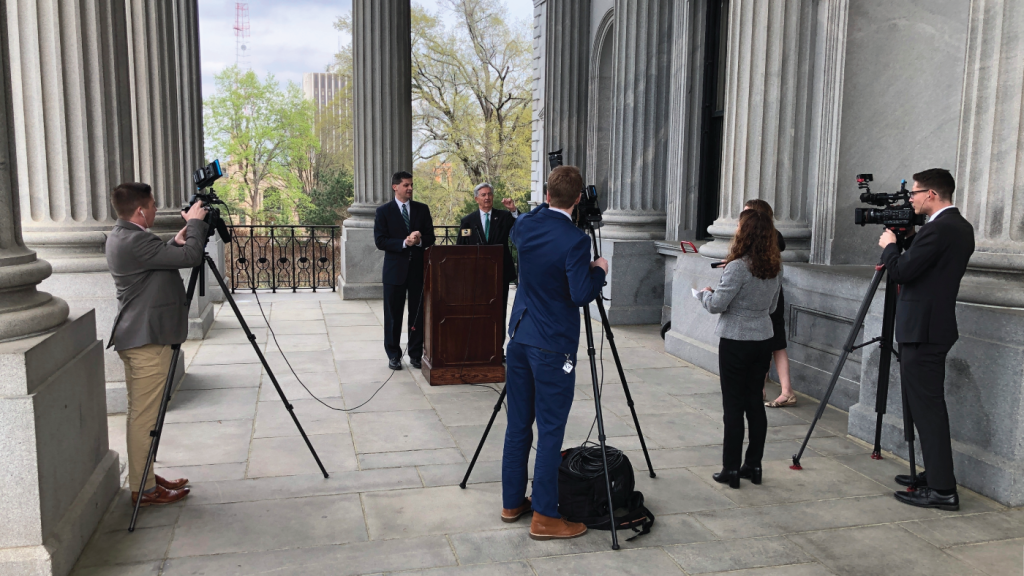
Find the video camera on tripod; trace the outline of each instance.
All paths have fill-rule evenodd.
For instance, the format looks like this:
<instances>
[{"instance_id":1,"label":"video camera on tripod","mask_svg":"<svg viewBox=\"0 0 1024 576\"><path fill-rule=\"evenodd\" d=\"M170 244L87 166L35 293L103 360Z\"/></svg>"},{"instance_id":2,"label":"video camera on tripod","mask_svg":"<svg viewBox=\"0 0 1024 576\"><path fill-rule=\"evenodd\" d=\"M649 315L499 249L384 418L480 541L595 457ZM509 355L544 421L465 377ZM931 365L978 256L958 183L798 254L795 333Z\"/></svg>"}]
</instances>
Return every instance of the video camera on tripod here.
<instances>
[{"instance_id":1,"label":"video camera on tripod","mask_svg":"<svg viewBox=\"0 0 1024 576\"><path fill-rule=\"evenodd\" d=\"M192 177L196 190L189 202L182 207L182 211L186 211L199 201L207 212L204 220L208 225L208 237L212 237L215 230L224 242L231 242L231 233L221 216L220 210L214 205L226 205L219 197L211 186L217 180L224 175L218 159L205 166L196 170Z\"/></svg>"},{"instance_id":2,"label":"video camera on tripod","mask_svg":"<svg viewBox=\"0 0 1024 576\"><path fill-rule=\"evenodd\" d=\"M858 188L865 191L860 194L860 202L884 208L856 208L854 218L856 224L862 226L869 224L880 224L893 231L898 236L905 236L911 227L923 225L925 221L923 215L916 214L910 202L910 193L906 188L906 179L901 181L900 190L891 194L870 192L869 183L873 181L873 174L857 174Z\"/></svg>"},{"instance_id":3,"label":"video camera on tripod","mask_svg":"<svg viewBox=\"0 0 1024 576\"><path fill-rule=\"evenodd\" d=\"M577 207L577 216L576 221L579 228L586 229L588 225L593 228L598 228L603 225L601 209L598 202L598 195L596 186L592 185L587 185L582 189L580 201ZM562 149L548 153L549 165L552 170L557 167L563 165L563 160Z\"/></svg>"}]
</instances>

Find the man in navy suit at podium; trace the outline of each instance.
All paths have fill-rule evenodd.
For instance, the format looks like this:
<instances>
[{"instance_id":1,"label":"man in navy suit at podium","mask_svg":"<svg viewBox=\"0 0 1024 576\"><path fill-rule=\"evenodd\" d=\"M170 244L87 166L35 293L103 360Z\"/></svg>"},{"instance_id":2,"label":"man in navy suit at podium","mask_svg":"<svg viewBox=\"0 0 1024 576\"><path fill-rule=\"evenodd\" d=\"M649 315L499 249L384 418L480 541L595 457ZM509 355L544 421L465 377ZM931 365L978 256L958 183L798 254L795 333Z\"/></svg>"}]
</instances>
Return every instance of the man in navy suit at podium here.
<instances>
[{"instance_id":1,"label":"man in navy suit at podium","mask_svg":"<svg viewBox=\"0 0 1024 576\"><path fill-rule=\"evenodd\" d=\"M424 279L424 250L436 243L429 206L412 200L413 190L413 175L401 170L392 176L393 200L377 208L374 223L374 235L376 247L385 252L382 275L383 287L383 303L385 322L385 349L389 359L389 368L393 370L401 369L402 352L400 343L404 305L408 300L408 354L412 368L420 369L423 346L423 318L421 302Z\"/></svg>"},{"instance_id":2,"label":"man in navy suit at podium","mask_svg":"<svg viewBox=\"0 0 1024 576\"><path fill-rule=\"evenodd\" d=\"M533 509L530 537L536 540L576 537L586 532L586 525L563 520L558 512L558 471L565 428L574 395L576 360L580 331L580 309L600 295L608 268L604 257L591 262L591 239L573 223L572 212L579 200L584 183L576 166L560 166L551 171L548 179L546 203L519 217L512 229L511 238L519 252L519 284L509 323L509 342L506 350L508 419L502 463L503 521L512 522ZM533 439L532 427L536 420L538 436L532 501L526 497L528 474L527 467Z\"/></svg>"}]
</instances>

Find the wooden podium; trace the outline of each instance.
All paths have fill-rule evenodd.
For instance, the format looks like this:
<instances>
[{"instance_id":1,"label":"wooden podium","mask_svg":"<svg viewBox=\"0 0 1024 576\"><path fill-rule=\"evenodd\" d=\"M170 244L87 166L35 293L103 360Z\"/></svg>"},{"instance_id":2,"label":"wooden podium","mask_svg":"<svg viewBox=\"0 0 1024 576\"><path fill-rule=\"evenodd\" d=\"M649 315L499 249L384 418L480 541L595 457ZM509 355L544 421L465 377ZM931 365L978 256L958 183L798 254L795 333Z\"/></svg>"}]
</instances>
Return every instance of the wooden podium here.
<instances>
[{"instance_id":1,"label":"wooden podium","mask_svg":"<svg viewBox=\"0 0 1024 576\"><path fill-rule=\"evenodd\" d=\"M425 251L423 300L424 312L424 349L421 371L431 386L437 385L504 382L505 378L502 349L503 339L503 247L499 245L480 246L432 246Z\"/></svg>"}]
</instances>

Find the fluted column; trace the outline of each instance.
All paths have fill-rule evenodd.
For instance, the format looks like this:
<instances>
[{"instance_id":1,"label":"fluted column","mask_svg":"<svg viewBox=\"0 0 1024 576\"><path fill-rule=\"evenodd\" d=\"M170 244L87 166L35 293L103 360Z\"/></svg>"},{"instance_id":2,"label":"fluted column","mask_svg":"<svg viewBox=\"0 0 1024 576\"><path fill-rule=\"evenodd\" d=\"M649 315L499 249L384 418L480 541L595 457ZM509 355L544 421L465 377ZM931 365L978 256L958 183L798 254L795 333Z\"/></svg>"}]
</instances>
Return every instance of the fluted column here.
<instances>
[{"instance_id":1,"label":"fluted column","mask_svg":"<svg viewBox=\"0 0 1024 576\"><path fill-rule=\"evenodd\" d=\"M603 237L611 239L650 240L665 238L666 198L664 179L666 174L670 91L671 51L671 27L674 1L668 0L617 0L615 4L613 114L611 142L609 187L605 209Z\"/></svg>"},{"instance_id":2,"label":"fluted column","mask_svg":"<svg viewBox=\"0 0 1024 576\"><path fill-rule=\"evenodd\" d=\"M545 181L550 170L546 153L563 148L563 164L576 166L585 171L587 148L587 121L590 48L590 0L547 0L545 38L546 63L544 89L544 116L545 120L542 174Z\"/></svg>"},{"instance_id":3,"label":"fluted column","mask_svg":"<svg viewBox=\"0 0 1024 576\"><path fill-rule=\"evenodd\" d=\"M1024 8L1021 3L989 0L974 0L971 7L958 154L957 187L954 200L975 228L976 250L970 263L970 271L960 295L961 300L1001 306L1024 306L1024 210L1024 157L1020 153L1024 139L1024 78L1021 74L1021 63L1024 59Z\"/></svg>"},{"instance_id":4,"label":"fluted column","mask_svg":"<svg viewBox=\"0 0 1024 576\"><path fill-rule=\"evenodd\" d=\"M9 49L8 45L0 45L0 342L45 332L62 324L68 316L68 305L62 300L37 290L37 285L51 274L51 267L46 261L37 259L35 252L27 248L22 240L17 165L15 154L15 131L11 121L13 111L11 99L12 89L10 78ZM0 30L6 31L4 14L0 13Z\"/></svg>"},{"instance_id":5,"label":"fluted column","mask_svg":"<svg viewBox=\"0 0 1024 576\"><path fill-rule=\"evenodd\" d=\"M412 171L411 68L410 0L380 2L373 0L353 0L353 107L355 161L354 170L354 202L349 211L351 217L343 223L341 275L339 282L344 298L380 298L382 256L375 248L372 236L373 217L376 207L392 198L391 175L398 170Z\"/></svg>"},{"instance_id":6,"label":"fluted column","mask_svg":"<svg viewBox=\"0 0 1024 576\"><path fill-rule=\"evenodd\" d=\"M810 227L807 211L808 126L811 120L809 81L813 63L807 55L812 52L813 4L807 0L734 0L730 3L725 111L719 217L708 230L716 239L700 250L709 257L725 257L741 211L747 200L758 198L768 201L775 211L776 226L786 239L788 248L783 254L786 261L807 261L809 255Z\"/></svg>"}]
</instances>

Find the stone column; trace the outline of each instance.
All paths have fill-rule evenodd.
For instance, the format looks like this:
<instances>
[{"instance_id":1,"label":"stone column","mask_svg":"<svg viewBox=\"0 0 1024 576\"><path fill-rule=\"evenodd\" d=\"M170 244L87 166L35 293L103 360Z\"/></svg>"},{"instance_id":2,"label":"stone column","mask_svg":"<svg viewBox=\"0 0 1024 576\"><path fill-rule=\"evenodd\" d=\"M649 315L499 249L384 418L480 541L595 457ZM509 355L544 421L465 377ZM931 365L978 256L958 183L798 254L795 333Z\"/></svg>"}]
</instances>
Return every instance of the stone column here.
<instances>
[{"instance_id":1,"label":"stone column","mask_svg":"<svg viewBox=\"0 0 1024 576\"><path fill-rule=\"evenodd\" d=\"M747 199L765 199L773 206L777 227L788 241L783 260L807 262L809 256L810 226L807 211L806 191L809 185L807 173L809 150L808 128L812 118L810 80L813 62L806 56L813 51L813 3L803 0L734 0L730 3L725 112L719 218L708 229L715 239L700 250L702 254L714 258L725 257L740 214Z\"/></svg>"},{"instance_id":2,"label":"stone column","mask_svg":"<svg viewBox=\"0 0 1024 576\"><path fill-rule=\"evenodd\" d=\"M610 321L617 324L656 323L660 321L664 297L664 257L658 254L654 241L665 237L666 209L665 179L667 171L668 113L671 91L671 40L674 2L670 0L617 0L614 7L614 70L609 181L608 189L601 199L604 210L602 253L610 262L610 273L604 293Z\"/></svg>"},{"instance_id":3,"label":"stone column","mask_svg":"<svg viewBox=\"0 0 1024 576\"><path fill-rule=\"evenodd\" d=\"M590 39L590 0L548 0L546 4L545 49L547 55L545 71L543 111L545 119L544 144L541 154L541 177L545 182L550 169L547 160L547 152L563 149L563 164L578 166L584 173L587 156L587 127Z\"/></svg>"},{"instance_id":4,"label":"stone column","mask_svg":"<svg viewBox=\"0 0 1024 576\"><path fill-rule=\"evenodd\" d=\"M105 412L101 343L96 340L93 312L71 314L65 301L37 290L37 284L50 274L51 267L24 244L21 231L19 162L16 153L18 137L14 118L11 45L0 41L0 451L4 456L4 472L0 477L0 525L0 574L66 575L70 571L118 488L119 469L117 452L109 450ZM0 0L0 38L9 38L19 22L18 4Z\"/></svg>"},{"instance_id":5,"label":"stone column","mask_svg":"<svg viewBox=\"0 0 1024 576\"><path fill-rule=\"evenodd\" d=\"M546 173L546 154L542 149L545 144L544 133L544 91L545 69L544 59L545 51L546 0L534 0L534 13L532 33L532 81L531 90L532 106L531 129L531 191L530 206L534 207L544 201L543 188Z\"/></svg>"},{"instance_id":6,"label":"stone column","mask_svg":"<svg viewBox=\"0 0 1024 576\"><path fill-rule=\"evenodd\" d=\"M353 116L355 137L354 202L349 211L351 216L344 222L342 236L340 290L344 299L381 298L382 253L375 248L372 229L375 209L392 198L391 175L400 169L412 172L411 66L410 5L408 0L381 2L374 0L353 0Z\"/></svg>"},{"instance_id":7,"label":"stone column","mask_svg":"<svg viewBox=\"0 0 1024 576\"><path fill-rule=\"evenodd\" d=\"M958 151L956 204L975 228L976 248L959 300L998 306L1024 307L1024 158L1021 154L1021 143L1024 139L1024 80L1020 73L1020 64L1024 58L1024 6L1016 2L998 2L991 0L974 0L971 9Z\"/></svg>"}]
</instances>

